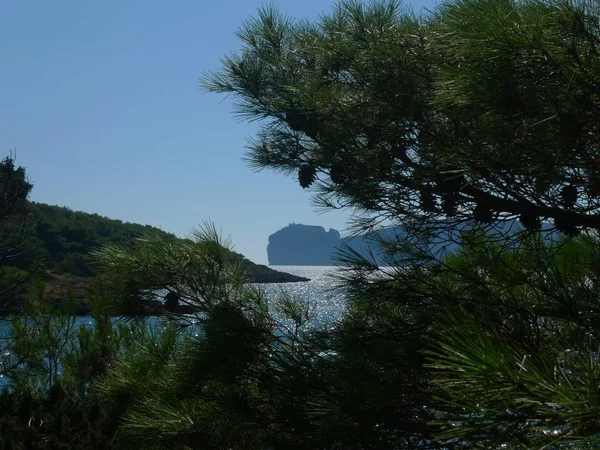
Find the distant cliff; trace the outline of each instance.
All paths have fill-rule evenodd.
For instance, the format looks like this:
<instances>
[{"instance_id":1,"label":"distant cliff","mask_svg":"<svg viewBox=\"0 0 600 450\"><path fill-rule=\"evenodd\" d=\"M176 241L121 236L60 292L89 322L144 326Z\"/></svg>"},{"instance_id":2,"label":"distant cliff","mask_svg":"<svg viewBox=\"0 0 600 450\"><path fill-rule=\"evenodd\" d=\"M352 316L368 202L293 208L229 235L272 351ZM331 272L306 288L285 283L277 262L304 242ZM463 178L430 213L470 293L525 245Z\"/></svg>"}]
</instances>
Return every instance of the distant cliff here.
<instances>
[{"instance_id":1,"label":"distant cliff","mask_svg":"<svg viewBox=\"0 0 600 450\"><path fill-rule=\"evenodd\" d=\"M372 250L378 263L382 263L381 258L377 257L378 249L371 236L366 235L342 239L339 232L333 228L326 232L324 227L299 224L291 224L269 236L269 242L267 248L268 259L270 265L334 265L340 263L335 259L339 249L346 245L363 255L369 255ZM394 229L383 230L387 237L391 237L395 233Z\"/></svg>"},{"instance_id":2,"label":"distant cliff","mask_svg":"<svg viewBox=\"0 0 600 450\"><path fill-rule=\"evenodd\" d=\"M298 224L291 224L269 236L269 242L267 248L268 259L270 265L331 265L334 263L333 258L333 254L336 247L340 242L340 234L337 230L331 229L327 232L322 226L314 226Z\"/></svg>"},{"instance_id":3,"label":"distant cliff","mask_svg":"<svg viewBox=\"0 0 600 450\"><path fill-rule=\"evenodd\" d=\"M269 265L339 265L340 263L337 259L338 250L345 247L349 247L355 251L380 265L386 265L383 253L377 243L377 237L383 237L385 241L393 241L398 236L402 236L402 230L398 227L392 227L377 231L377 235L369 234L340 239L340 233L334 229L327 231L322 227L298 224L291 224L269 236L269 243L267 249ZM433 243L430 249L433 254L439 255L443 252L450 252L458 249L458 243L441 240ZM519 227L518 222L497 222L494 232L508 232ZM472 225L466 224L461 227L465 229ZM545 224L543 230L552 228Z\"/></svg>"},{"instance_id":4,"label":"distant cliff","mask_svg":"<svg viewBox=\"0 0 600 450\"><path fill-rule=\"evenodd\" d=\"M341 263L336 259L341 248L349 247L360 254L369 258L374 257L377 264L385 264L378 245L372 234L362 235L342 239L339 232L333 228L327 231L322 226L317 226L298 224L290 224L270 236L267 248L268 259L270 265L337 265ZM376 232L387 240L393 239L399 229L389 228Z\"/></svg>"}]
</instances>

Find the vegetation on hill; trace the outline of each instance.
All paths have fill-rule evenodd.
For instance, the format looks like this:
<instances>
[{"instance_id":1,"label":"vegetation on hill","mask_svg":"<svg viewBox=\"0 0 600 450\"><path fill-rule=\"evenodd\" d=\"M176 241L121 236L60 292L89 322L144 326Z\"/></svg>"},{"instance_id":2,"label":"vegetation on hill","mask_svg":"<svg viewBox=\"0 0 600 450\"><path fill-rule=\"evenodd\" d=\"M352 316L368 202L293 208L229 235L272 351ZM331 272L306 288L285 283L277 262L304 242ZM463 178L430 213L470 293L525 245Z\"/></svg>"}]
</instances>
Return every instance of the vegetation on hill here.
<instances>
[{"instance_id":1,"label":"vegetation on hill","mask_svg":"<svg viewBox=\"0 0 600 450\"><path fill-rule=\"evenodd\" d=\"M63 275L73 275L77 277L90 277L98 274L90 256L92 251L106 245L113 245L131 247L137 238L150 235L169 241L181 240L174 235L152 226L126 222L80 211L74 211L69 208L31 202L28 204L27 231L27 241L23 248L28 250L16 262L22 269L34 261L40 262L44 268ZM256 265L239 253L229 251L229 257L236 260L250 273L251 278L259 282L271 282L304 281L305 279L274 271L263 265Z\"/></svg>"},{"instance_id":2,"label":"vegetation on hill","mask_svg":"<svg viewBox=\"0 0 600 450\"><path fill-rule=\"evenodd\" d=\"M155 233L167 239L176 239L175 235L163 231L154 227L126 222L84 212L74 211L69 208L31 202L29 206L29 212L28 223L30 232L28 245L31 250L27 257L33 260L42 261L46 268L62 273L83 276L92 276L97 273L90 262L89 252L107 243L115 243L119 245L130 245L136 237L149 233Z\"/></svg>"},{"instance_id":3,"label":"vegetation on hill","mask_svg":"<svg viewBox=\"0 0 600 450\"><path fill-rule=\"evenodd\" d=\"M15 158L11 155L0 161L0 311L4 308L6 304L21 288L30 277L36 269L35 265L30 267L28 271L16 269L13 264L18 263L22 254L20 247L26 235L25 230L27 210L27 200L33 186L27 178L24 168L15 166ZM1 331L11 324L0 315L0 377L14 368L16 363L6 363L1 359L10 345L10 341Z\"/></svg>"}]
</instances>

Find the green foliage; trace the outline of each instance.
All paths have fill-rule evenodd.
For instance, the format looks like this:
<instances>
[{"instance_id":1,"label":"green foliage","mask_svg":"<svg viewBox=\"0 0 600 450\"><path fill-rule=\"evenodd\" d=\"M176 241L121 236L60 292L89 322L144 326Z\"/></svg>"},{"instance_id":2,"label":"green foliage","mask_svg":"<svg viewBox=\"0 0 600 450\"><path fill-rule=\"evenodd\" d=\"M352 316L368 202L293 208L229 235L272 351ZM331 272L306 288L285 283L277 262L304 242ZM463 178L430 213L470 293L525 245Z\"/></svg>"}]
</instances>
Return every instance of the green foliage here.
<instances>
[{"instance_id":1,"label":"green foliage","mask_svg":"<svg viewBox=\"0 0 600 450\"><path fill-rule=\"evenodd\" d=\"M22 245L25 238L26 221L29 211L27 199L33 186L28 180L24 168L15 166L15 158L11 155L0 161L0 308L6 295L13 294L28 277L32 271L20 272L6 266L13 266L17 263L21 264L21 269L31 269L30 265L23 264Z\"/></svg>"},{"instance_id":2,"label":"green foliage","mask_svg":"<svg viewBox=\"0 0 600 450\"><path fill-rule=\"evenodd\" d=\"M334 329L310 329L310 305L286 295L270 302L258 288L247 286L227 258L228 250L212 226L195 233L195 241L165 241L148 235L128 249L108 245L94 257L123 287L121 294L155 290L171 279L170 289L179 293L195 310L187 315L172 314L166 321L114 326L105 312L124 297L114 297L113 287L99 285L89 296L94 308L95 328L74 327L67 310L54 311L44 301L42 285L32 303L39 315L21 320L15 329L14 355L22 355L22 366L14 372L15 391L1 398L12 413L0 419L11 431L2 436L8 443L22 436L41 448L49 438L58 445L91 445L92 440L106 446L163 448L252 449L281 448L464 448L466 442L470 447L535 448L551 445L596 446L597 353L599 252L595 240L587 235L575 240L545 241L538 235L509 244L474 233L464 235L460 252L422 266L388 268L385 272L354 253L355 264L341 271L337 281L348 289L348 311ZM42 420L26 427L18 412ZM63 425L73 427L72 436L65 436Z\"/></svg>"},{"instance_id":3,"label":"green foliage","mask_svg":"<svg viewBox=\"0 0 600 450\"><path fill-rule=\"evenodd\" d=\"M66 293L62 306L47 300L41 281L27 303L26 315L15 321L9 352L16 366L9 374L10 388L0 399L7 413L0 415L0 448L115 448L138 448L142 445L152 448L196 448L204 441L206 448L264 448L292 444L297 437L286 430L297 419L308 422L303 407L309 390L300 388L285 373L293 369L295 381L315 376L298 370L296 359L309 367L314 365L300 336L306 332L307 307L288 298L283 298L272 313L263 291L246 283L246 274L212 225L193 233L193 240L165 240L154 234L140 238L129 248L109 244L94 254L94 258L114 282L106 285L99 279L86 298L92 307L92 324L77 326L73 298ZM127 323L115 323L108 315L119 303L126 308L128 299L164 287L180 294L183 303L194 308L184 315L176 311L167 318L148 321L141 317Z\"/></svg>"},{"instance_id":4,"label":"green foliage","mask_svg":"<svg viewBox=\"0 0 600 450\"><path fill-rule=\"evenodd\" d=\"M36 284L34 293L26 301L25 314L17 320L13 321L11 330L13 341L9 348L13 357L22 363L6 375L17 387L26 386L31 389L38 390L48 389L57 383L60 369L60 361L63 355L73 343L76 331L75 324L75 300L72 293L67 293L60 309L55 307L44 295L44 285L39 279Z\"/></svg>"},{"instance_id":5,"label":"green foliage","mask_svg":"<svg viewBox=\"0 0 600 450\"><path fill-rule=\"evenodd\" d=\"M453 291L447 295L461 298L460 308L439 319L433 337L433 348L428 351L430 368L435 369L435 383L442 389L444 402L458 408L441 415L446 429L442 436L477 443L486 448L509 442L517 448L556 448L560 445L575 445L579 448L596 448L600 441L598 415L600 392L598 386L598 331L600 316L598 266L600 255L596 241L585 238L563 243L559 248L553 248L539 238L531 238L509 251L481 242L464 247L461 255L449 259L446 280L436 277Z\"/></svg>"},{"instance_id":6,"label":"green foliage","mask_svg":"<svg viewBox=\"0 0 600 450\"><path fill-rule=\"evenodd\" d=\"M29 271L23 270L16 267L8 266L2 268L2 275L0 278L0 293L2 293L1 297L14 293L19 290L19 288L31 275Z\"/></svg>"},{"instance_id":7,"label":"green foliage","mask_svg":"<svg viewBox=\"0 0 600 450\"><path fill-rule=\"evenodd\" d=\"M230 253L213 226L208 225L193 233L193 240L168 242L152 235L140 239L129 249L109 245L95 253L96 260L122 287L121 303L126 305L129 297L143 293L149 296L154 290L165 288L180 295L182 303L194 308L190 315L171 314L171 321L139 339L116 359L107 374L98 382L97 390L108 403L125 405L121 438L129 445L153 448L300 448L313 439L309 436L298 442L298 434L289 432L289 426L301 427L311 421L304 409L309 391L306 379L317 378L316 372L299 370L299 365L314 366L319 359L311 360L313 349L301 338L308 315L304 306L282 297L272 312L262 290L245 284L247 279L235 261L229 260ZM286 326L284 322L294 322L296 327Z\"/></svg>"},{"instance_id":8,"label":"green foliage","mask_svg":"<svg viewBox=\"0 0 600 450\"><path fill-rule=\"evenodd\" d=\"M11 320L5 317L5 309L10 297L19 294L23 291L24 285L34 272L36 268L35 264L21 266L21 270L11 266L22 261L23 253L22 245L25 238L26 220L28 214L27 199L32 187L27 178L24 167L15 167L13 154L0 161L0 378L6 373L13 369L15 362L7 355L6 348L7 337L5 331L11 324Z\"/></svg>"},{"instance_id":9,"label":"green foliage","mask_svg":"<svg viewBox=\"0 0 600 450\"><path fill-rule=\"evenodd\" d=\"M58 383L48 392L43 395L37 395L25 390L12 391L5 390L0 393L0 448L15 450L38 449L62 449L119 448L114 434L117 424L113 412L100 406L96 397L78 397Z\"/></svg>"},{"instance_id":10,"label":"green foliage","mask_svg":"<svg viewBox=\"0 0 600 450\"><path fill-rule=\"evenodd\" d=\"M262 124L248 150L250 166L297 175L301 188L314 187L316 204L326 209L353 207L355 230L362 233L380 225L400 225L407 235L381 243L393 268L386 271L352 251L342 252L341 259L352 264L341 272L339 283L347 291L348 311L336 330L322 337L328 348L325 392L314 393L315 416L327 418L310 432L327 438L330 448L424 448L428 447L535 448L592 448L598 446L597 402L598 256L596 234L600 230L598 152L599 12L597 2L577 1L460 0L443 2L429 14L418 17L394 1L364 3L344 0L314 22L293 21L269 6L240 28L241 50L225 58L219 70L205 75L201 81L208 91L235 95L239 115ZM468 223L474 231L463 236L463 250L440 260L428 244L455 241ZM520 220L524 233L488 232L499 221ZM587 231L577 241L533 234L547 222L568 239Z\"/></svg>"},{"instance_id":11,"label":"green foliage","mask_svg":"<svg viewBox=\"0 0 600 450\"><path fill-rule=\"evenodd\" d=\"M93 390L96 380L107 372L116 357L144 336L146 328L143 324L139 328L121 323L114 323L107 313L106 300L110 294L105 286L99 283L89 292L88 302L93 306L90 324L78 324L74 309L75 303L71 294L65 293L63 304L58 307L44 295L44 284L38 280L35 291L27 300L26 314L12 320L12 338L5 350L10 356L13 367L6 375L9 381L0 395L0 447L9 449L116 448L118 440L117 429L124 404L107 402Z\"/></svg>"},{"instance_id":12,"label":"green foliage","mask_svg":"<svg viewBox=\"0 0 600 450\"><path fill-rule=\"evenodd\" d=\"M116 282L93 293L95 328L75 328L68 295L60 311L47 306L41 284L31 302L37 314L15 322L11 351L18 364L11 376L16 389L0 396L0 444L7 448L79 447L249 449L597 448L600 443L599 405L600 253L595 232L600 229L598 187L598 10L593 2L461 0L445 2L429 15L417 17L394 2L343 2L314 22L294 22L268 6L238 32L243 50L224 60L222 70L203 78L208 90L238 95L238 113L264 123L249 152L252 165L296 174L303 189L314 186L320 206L355 208L358 229L391 222L413 233L397 239L380 239L391 267L385 269L349 248L339 256L347 265L336 277L348 300L344 317L329 328L312 328L310 304L286 295L274 300L247 284L247 261L237 258L209 224L185 240L151 231L109 244L99 226L90 234L74 212L56 228L38 221L36 231L52 262L74 267L93 241L104 245L92 253L96 267ZM166 319L149 323L140 318L166 290L177 295ZM488 231L496 220L519 219L527 232L511 235ZM423 244L460 239L460 251L439 258ZM114 326L106 314L111 307L130 316L130 325ZM561 234L533 234L548 219ZM470 231L456 224L475 223Z\"/></svg>"},{"instance_id":13,"label":"green foliage","mask_svg":"<svg viewBox=\"0 0 600 450\"><path fill-rule=\"evenodd\" d=\"M3 159L0 163L0 218L4 221L8 218L12 218L22 216L26 211L26 200L33 186L28 180L25 171L24 167L15 167L15 158L11 155Z\"/></svg>"},{"instance_id":14,"label":"green foliage","mask_svg":"<svg viewBox=\"0 0 600 450\"><path fill-rule=\"evenodd\" d=\"M113 280L120 291L119 303L124 308L123 313L133 315L142 310L144 301L157 299L165 289L178 295L181 304L194 308L193 312L205 312L217 305L221 298L233 299L242 295L243 284L249 280L244 266L238 258L233 258L227 242L221 240L213 225L206 226L193 232L190 239L167 240L156 234L147 234L133 240L133 245L126 247L116 244L109 244L91 253L96 265Z\"/></svg>"},{"instance_id":15,"label":"green foliage","mask_svg":"<svg viewBox=\"0 0 600 450\"><path fill-rule=\"evenodd\" d=\"M384 219L418 228L446 228L469 219L485 224L495 220L521 219L522 225L534 231L542 221L552 222L563 234L576 235L584 228L600 229L598 187L598 92L596 86L600 68L598 10L596 2L524 0L445 1L430 13L418 16L395 1L339 2L331 13L311 22L292 20L271 7L264 9L238 31L242 49L224 59L220 69L203 75L202 84L208 91L235 95L237 112L244 118L261 121L261 129L249 146L248 160L255 169L269 168L288 174L297 174L304 189L315 181L316 205L326 208L354 207L367 224L359 222L363 231Z\"/></svg>"},{"instance_id":16,"label":"green foliage","mask_svg":"<svg viewBox=\"0 0 600 450\"><path fill-rule=\"evenodd\" d=\"M596 402L597 254L592 235L570 242L481 232L500 220L519 220L528 233L550 221L563 236L576 236L584 229L598 230L598 172L597 88L599 61L598 7L594 2L465 0L444 2L430 14L417 17L395 2L340 2L332 13L311 23L292 20L267 7L240 29L241 50L224 60L220 71L206 74L202 81L208 91L235 94L238 113L251 120L260 119L263 125L247 154L251 165L297 175L303 189L313 184L317 205L327 208L354 207L356 229L364 232L381 223L403 226L411 240L382 242L391 263L410 265L385 271L351 251L340 256L352 265L341 273L339 282L347 290L348 310L343 322L326 339L335 355L328 360L328 383L334 394L318 395L314 402L330 427L325 433L343 448L405 448L413 446L461 446L543 448L554 445L596 446ZM476 224L473 235L465 236L463 251L438 261L425 244L455 240L465 222Z\"/></svg>"},{"instance_id":17,"label":"green foliage","mask_svg":"<svg viewBox=\"0 0 600 450\"><path fill-rule=\"evenodd\" d=\"M73 211L68 208L48 205L39 203L30 203L29 221L28 259L42 261L45 267L61 273L83 276L92 276L98 274L90 264L89 252L94 249L106 244L112 243L127 246L137 237L143 234L152 233L168 239L175 239L174 235L162 231L154 227L124 222L84 212Z\"/></svg>"}]
</instances>

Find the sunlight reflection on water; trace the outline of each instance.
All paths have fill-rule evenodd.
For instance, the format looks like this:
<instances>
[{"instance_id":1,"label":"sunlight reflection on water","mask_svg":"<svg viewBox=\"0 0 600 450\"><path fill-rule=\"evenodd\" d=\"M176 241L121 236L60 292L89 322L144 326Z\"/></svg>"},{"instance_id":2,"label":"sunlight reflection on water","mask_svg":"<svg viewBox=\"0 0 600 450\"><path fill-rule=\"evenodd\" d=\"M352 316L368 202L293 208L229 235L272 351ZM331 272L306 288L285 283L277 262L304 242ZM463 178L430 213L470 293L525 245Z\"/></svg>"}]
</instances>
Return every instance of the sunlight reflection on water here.
<instances>
[{"instance_id":1,"label":"sunlight reflection on water","mask_svg":"<svg viewBox=\"0 0 600 450\"><path fill-rule=\"evenodd\" d=\"M285 292L300 300L308 301L311 319L310 326L323 327L333 327L336 321L343 313L345 306L343 293L336 289L330 275L336 268L332 266L269 266L273 269L308 278L310 282L261 284L260 287L266 291L270 299L283 292ZM10 335L10 324L5 321L0 321L0 352L4 347L2 339ZM76 319L76 326L92 327L94 323L89 316L81 316ZM6 377L0 374L0 389L5 383ZM2 368L2 359L0 356L0 373Z\"/></svg>"},{"instance_id":2,"label":"sunlight reflection on water","mask_svg":"<svg viewBox=\"0 0 600 450\"><path fill-rule=\"evenodd\" d=\"M295 298L308 301L310 305L310 311L314 321L319 325L332 325L343 313L345 307L344 294L335 288L335 284L329 275L337 269L332 266L268 266L274 269L280 271L303 277L310 278L309 282L273 284L266 284L261 286L270 294L277 294L283 290L290 294Z\"/></svg>"}]
</instances>

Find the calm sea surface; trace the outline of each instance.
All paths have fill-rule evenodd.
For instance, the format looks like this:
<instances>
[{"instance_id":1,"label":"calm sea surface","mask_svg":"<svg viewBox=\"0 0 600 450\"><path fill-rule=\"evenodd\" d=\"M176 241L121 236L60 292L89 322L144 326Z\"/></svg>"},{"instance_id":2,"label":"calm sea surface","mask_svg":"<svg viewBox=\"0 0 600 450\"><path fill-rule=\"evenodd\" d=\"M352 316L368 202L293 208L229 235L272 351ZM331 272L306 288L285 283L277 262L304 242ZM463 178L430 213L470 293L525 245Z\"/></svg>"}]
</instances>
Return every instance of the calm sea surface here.
<instances>
[{"instance_id":1,"label":"calm sea surface","mask_svg":"<svg viewBox=\"0 0 600 450\"><path fill-rule=\"evenodd\" d=\"M311 319L311 324L319 326L333 326L336 320L340 317L344 310L344 294L335 288L335 284L329 275L337 268L326 266L268 266L276 270L303 277L310 278L310 282L261 284L260 286L268 293L271 299L285 292L295 298L308 302ZM4 352L2 338L9 335L10 331L9 325L0 321L0 352ZM93 326L93 322L89 316L77 317L77 324L85 326ZM4 377L0 374L0 389L4 383Z\"/></svg>"}]
</instances>

